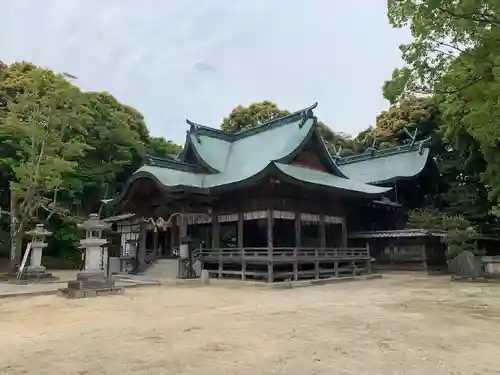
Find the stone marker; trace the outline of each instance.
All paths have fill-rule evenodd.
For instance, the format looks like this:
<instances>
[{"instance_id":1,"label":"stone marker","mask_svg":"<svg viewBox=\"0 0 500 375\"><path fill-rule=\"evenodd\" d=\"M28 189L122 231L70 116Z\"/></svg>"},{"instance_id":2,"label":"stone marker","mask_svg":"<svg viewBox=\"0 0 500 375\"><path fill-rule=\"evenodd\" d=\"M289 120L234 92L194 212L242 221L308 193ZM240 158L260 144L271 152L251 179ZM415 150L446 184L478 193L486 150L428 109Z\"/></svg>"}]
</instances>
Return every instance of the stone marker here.
<instances>
[{"instance_id":1,"label":"stone marker","mask_svg":"<svg viewBox=\"0 0 500 375\"><path fill-rule=\"evenodd\" d=\"M500 256L483 256L482 259L486 273L488 276L496 278L500 278Z\"/></svg>"},{"instance_id":2,"label":"stone marker","mask_svg":"<svg viewBox=\"0 0 500 375\"><path fill-rule=\"evenodd\" d=\"M124 287L115 287L115 282L112 278L108 278L106 273L102 268L106 262L103 262L103 257L107 257L107 253L102 247L107 243L106 239L102 238L102 233L104 229L108 228L108 224L100 220L97 214L91 214L88 220L78 225L78 227L85 230L85 238L80 241L81 247L85 253L84 257L85 261L84 270L78 273L76 280L68 282L68 287L60 290L61 294L70 298L81 298L103 294L108 294L123 293Z\"/></svg>"},{"instance_id":3,"label":"stone marker","mask_svg":"<svg viewBox=\"0 0 500 375\"><path fill-rule=\"evenodd\" d=\"M472 253L467 251L463 251L453 259L450 262L450 269L454 274L454 278L476 278L482 275L481 268L479 264L478 259Z\"/></svg>"},{"instance_id":4,"label":"stone marker","mask_svg":"<svg viewBox=\"0 0 500 375\"><path fill-rule=\"evenodd\" d=\"M202 270L201 273L200 280L201 278L201 283L207 285L210 283L210 278L209 271L207 270Z\"/></svg>"},{"instance_id":5,"label":"stone marker","mask_svg":"<svg viewBox=\"0 0 500 375\"><path fill-rule=\"evenodd\" d=\"M42 257L43 249L47 247L48 244L45 241L46 237L52 235L52 232L45 229L43 224L37 224L34 230L26 232L27 236L31 236L31 252L30 256L29 265L22 270L21 278L30 280L34 279L38 280L41 279L52 278L52 273L47 272L46 268L42 265Z\"/></svg>"}]
</instances>

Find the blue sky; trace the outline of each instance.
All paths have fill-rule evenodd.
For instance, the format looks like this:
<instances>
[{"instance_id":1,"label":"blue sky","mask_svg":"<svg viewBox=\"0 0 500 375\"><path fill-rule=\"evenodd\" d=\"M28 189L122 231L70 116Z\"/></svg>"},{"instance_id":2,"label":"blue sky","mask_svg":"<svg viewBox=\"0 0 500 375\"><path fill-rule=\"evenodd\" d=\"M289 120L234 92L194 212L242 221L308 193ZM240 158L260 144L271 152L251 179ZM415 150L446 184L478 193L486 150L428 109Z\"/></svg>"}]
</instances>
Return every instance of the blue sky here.
<instances>
[{"instance_id":1,"label":"blue sky","mask_svg":"<svg viewBox=\"0 0 500 375\"><path fill-rule=\"evenodd\" d=\"M280 107L294 111L319 101L315 114L335 131L354 134L375 122L376 115L389 106L380 93L383 82L390 77L392 69L402 65L398 46L410 40L409 32L392 29L386 18L386 0L140 0L3 0L0 16L0 59L8 63L25 60L79 77L76 83L86 90L111 92L118 100L134 107L144 115L151 133L182 143L187 127L185 118L210 126L218 127L222 119L236 106L266 99L276 102Z\"/></svg>"}]
</instances>

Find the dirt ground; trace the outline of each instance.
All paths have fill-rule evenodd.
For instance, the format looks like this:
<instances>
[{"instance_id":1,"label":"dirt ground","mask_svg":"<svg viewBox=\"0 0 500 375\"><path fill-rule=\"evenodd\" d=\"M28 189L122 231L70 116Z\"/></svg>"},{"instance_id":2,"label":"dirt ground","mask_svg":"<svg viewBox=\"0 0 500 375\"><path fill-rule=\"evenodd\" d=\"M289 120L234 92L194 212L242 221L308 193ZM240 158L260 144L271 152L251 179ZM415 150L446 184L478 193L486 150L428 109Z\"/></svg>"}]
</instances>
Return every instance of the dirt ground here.
<instances>
[{"instance_id":1,"label":"dirt ground","mask_svg":"<svg viewBox=\"0 0 500 375\"><path fill-rule=\"evenodd\" d=\"M175 374L205 375L220 374L285 374L289 375L338 374L482 374L500 374L500 285L453 283L444 277L391 276L383 279L282 290L270 290L214 285L199 287L152 287L127 291L125 295L81 300L67 300L54 296L46 296L0 300L0 374L49 374L53 375L94 374L118 375Z\"/></svg>"}]
</instances>

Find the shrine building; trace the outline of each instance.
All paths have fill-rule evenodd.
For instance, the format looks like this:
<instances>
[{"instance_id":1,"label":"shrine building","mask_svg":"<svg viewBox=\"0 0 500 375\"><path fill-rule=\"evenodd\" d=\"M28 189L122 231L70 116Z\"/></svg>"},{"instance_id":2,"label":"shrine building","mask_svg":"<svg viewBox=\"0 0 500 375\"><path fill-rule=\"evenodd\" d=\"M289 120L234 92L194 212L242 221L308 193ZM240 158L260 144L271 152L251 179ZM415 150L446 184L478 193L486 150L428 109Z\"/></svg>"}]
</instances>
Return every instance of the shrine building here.
<instances>
[{"instance_id":1,"label":"shrine building","mask_svg":"<svg viewBox=\"0 0 500 375\"><path fill-rule=\"evenodd\" d=\"M406 145L384 150L367 149L363 154L344 157L331 155L322 139L314 112L316 105L251 128L231 133L194 123L190 120L183 152L174 161L149 157L127 182L120 195L105 202L113 207L116 216L107 219L120 235L115 256L122 260L122 266L132 272L143 272L160 263L179 262L179 254L194 275L205 269L214 277L262 280L269 282L300 279L354 276L370 273L373 254L369 240L380 237L381 232L402 231L405 220L405 209L399 198L409 195L429 172L432 161L425 141L410 140ZM428 250L419 243L414 251L417 264L423 264L429 257ZM178 251L188 242L190 247L189 262ZM179 267L179 274L189 272Z\"/></svg>"}]
</instances>

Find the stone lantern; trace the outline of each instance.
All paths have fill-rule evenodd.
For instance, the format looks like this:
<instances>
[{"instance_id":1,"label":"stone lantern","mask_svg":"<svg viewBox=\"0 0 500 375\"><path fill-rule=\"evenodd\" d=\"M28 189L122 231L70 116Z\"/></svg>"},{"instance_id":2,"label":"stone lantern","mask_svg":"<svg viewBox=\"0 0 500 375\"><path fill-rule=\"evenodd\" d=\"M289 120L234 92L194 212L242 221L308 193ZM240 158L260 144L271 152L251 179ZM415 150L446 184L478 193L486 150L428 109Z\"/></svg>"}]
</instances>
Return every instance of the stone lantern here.
<instances>
[{"instance_id":1,"label":"stone lantern","mask_svg":"<svg viewBox=\"0 0 500 375\"><path fill-rule=\"evenodd\" d=\"M103 294L123 293L123 287L116 287L114 279L108 278L105 271L107 260L107 252L103 247L107 242L102 236L103 230L107 229L110 225L101 220L97 214L91 214L86 221L78 225L79 228L85 230L85 238L79 242L85 253L85 263L84 270L78 273L75 281L69 281L67 288L60 289L60 294L70 298L81 298Z\"/></svg>"},{"instance_id":2,"label":"stone lantern","mask_svg":"<svg viewBox=\"0 0 500 375\"><path fill-rule=\"evenodd\" d=\"M52 232L45 229L43 224L37 224L34 230L32 230L25 233L31 237L31 249L30 260L29 264L22 273L28 278L44 278L49 277L52 275L47 272L45 267L41 265L42 255L43 249L49 245L45 241L48 236L52 235Z\"/></svg>"},{"instance_id":3,"label":"stone lantern","mask_svg":"<svg viewBox=\"0 0 500 375\"><path fill-rule=\"evenodd\" d=\"M102 234L103 230L108 228L110 225L100 220L97 214L91 214L86 221L78 225L79 228L85 230L85 238L80 241L81 247L85 253L85 264L83 273L92 274L104 274L103 268L105 268L107 257L103 248L103 246L107 243L106 239L102 238Z\"/></svg>"}]
</instances>

